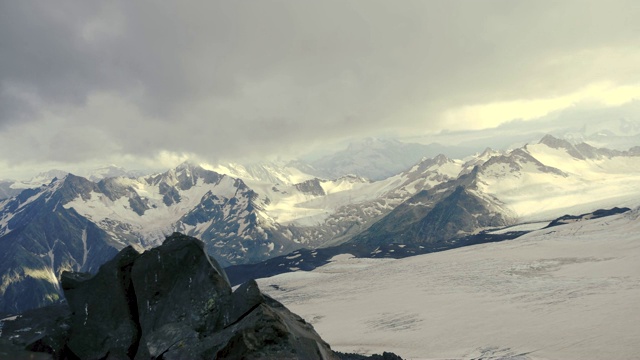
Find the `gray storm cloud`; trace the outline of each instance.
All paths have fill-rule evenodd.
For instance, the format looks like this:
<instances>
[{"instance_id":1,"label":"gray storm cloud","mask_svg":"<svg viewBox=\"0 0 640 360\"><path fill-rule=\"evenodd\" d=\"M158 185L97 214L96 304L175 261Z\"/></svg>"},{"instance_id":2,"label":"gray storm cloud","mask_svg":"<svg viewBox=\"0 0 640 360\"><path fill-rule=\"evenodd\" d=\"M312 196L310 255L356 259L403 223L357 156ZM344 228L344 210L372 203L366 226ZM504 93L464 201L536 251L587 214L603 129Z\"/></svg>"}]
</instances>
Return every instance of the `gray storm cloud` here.
<instances>
[{"instance_id":1,"label":"gray storm cloud","mask_svg":"<svg viewBox=\"0 0 640 360\"><path fill-rule=\"evenodd\" d=\"M432 132L447 129L440 115L443 111L465 105L560 96L596 82L606 81L619 85L640 83L639 11L635 1L402 1L289 1L197 2L119 1L105 2L61 1L54 4L35 1L5 1L0 6L0 151L5 162L84 161L118 154L151 157L159 151L192 153L207 157L230 157L283 152L341 137L382 133ZM474 118L463 118L458 126L473 125Z\"/></svg>"}]
</instances>

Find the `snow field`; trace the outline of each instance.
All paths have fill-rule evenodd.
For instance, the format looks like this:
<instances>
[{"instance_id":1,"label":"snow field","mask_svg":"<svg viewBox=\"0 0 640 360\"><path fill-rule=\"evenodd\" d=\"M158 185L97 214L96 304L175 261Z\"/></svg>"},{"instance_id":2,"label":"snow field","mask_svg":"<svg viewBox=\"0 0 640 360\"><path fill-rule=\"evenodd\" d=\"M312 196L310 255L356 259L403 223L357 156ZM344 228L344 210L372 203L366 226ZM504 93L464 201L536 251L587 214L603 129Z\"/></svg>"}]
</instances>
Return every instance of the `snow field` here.
<instances>
[{"instance_id":1,"label":"snow field","mask_svg":"<svg viewBox=\"0 0 640 360\"><path fill-rule=\"evenodd\" d=\"M282 302L294 312L311 322L322 337L337 351L368 353L392 351L408 359L469 359L474 358L567 359L631 359L640 357L640 254L640 220L636 212L539 230L511 241L481 245L397 260L357 259L346 256L335 258L333 262L310 273L285 274L258 280L261 289Z\"/></svg>"}]
</instances>

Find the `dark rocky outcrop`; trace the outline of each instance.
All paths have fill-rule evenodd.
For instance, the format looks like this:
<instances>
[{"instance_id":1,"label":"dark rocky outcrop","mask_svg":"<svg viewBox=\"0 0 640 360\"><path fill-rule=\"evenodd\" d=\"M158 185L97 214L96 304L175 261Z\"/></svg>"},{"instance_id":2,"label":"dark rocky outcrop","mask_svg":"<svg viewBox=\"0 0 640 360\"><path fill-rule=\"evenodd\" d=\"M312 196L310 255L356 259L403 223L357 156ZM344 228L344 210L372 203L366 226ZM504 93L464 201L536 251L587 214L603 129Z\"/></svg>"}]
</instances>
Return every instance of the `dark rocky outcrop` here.
<instances>
[{"instance_id":1,"label":"dark rocky outcrop","mask_svg":"<svg viewBox=\"0 0 640 360\"><path fill-rule=\"evenodd\" d=\"M378 354L374 354L370 356L360 355L362 354L348 353L342 353L336 352L340 360L402 360L401 357L393 353L387 352L383 352L383 355Z\"/></svg>"},{"instance_id":2,"label":"dark rocky outcrop","mask_svg":"<svg viewBox=\"0 0 640 360\"><path fill-rule=\"evenodd\" d=\"M71 175L64 180L54 181L49 185L33 190L26 190L17 197L10 200L0 212L0 217L9 218L4 234L0 234L0 312L17 313L58 302L63 296L57 280L63 270L70 270L95 273L101 265L117 254L116 244L111 236L88 219L77 213L74 209L62 206L65 200L77 196L90 196L93 189L89 183ZM67 185L67 181L79 184L77 190Z\"/></svg>"},{"instance_id":3,"label":"dark rocky outcrop","mask_svg":"<svg viewBox=\"0 0 640 360\"><path fill-rule=\"evenodd\" d=\"M422 246L439 247L463 237L476 233L478 229L507 226L511 220L497 204L481 197L474 190L477 173L477 167L471 173L463 175L454 181L448 182L427 190L422 190L401 204L367 229L352 238L348 243L357 244L367 244L371 246L378 246L391 243Z\"/></svg>"},{"instance_id":4,"label":"dark rocky outcrop","mask_svg":"<svg viewBox=\"0 0 640 360\"><path fill-rule=\"evenodd\" d=\"M135 190L130 186L122 185L119 178L106 178L99 181L97 184L98 189L112 201L116 201L120 198L124 197L128 198L129 205L134 212L141 216L149 209L148 200L141 198Z\"/></svg>"},{"instance_id":5,"label":"dark rocky outcrop","mask_svg":"<svg viewBox=\"0 0 640 360\"><path fill-rule=\"evenodd\" d=\"M0 359L51 359L52 355L56 358L63 358L63 350L68 339L70 326L69 307L65 304L57 304L29 311L17 316L3 316L0 320Z\"/></svg>"},{"instance_id":6,"label":"dark rocky outcrop","mask_svg":"<svg viewBox=\"0 0 640 360\"><path fill-rule=\"evenodd\" d=\"M296 189L301 192L311 195L322 196L326 195L322 187L318 178L315 178L295 185Z\"/></svg>"},{"instance_id":7,"label":"dark rocky outcrop","mask_svg":"<svg viewBox=\"0 0 640 360\"><path fill-rule=\"evenodd\" d=\"M71 328L70 336L67 346L77 357L84 359L95 359L105 357L108 353L115 357L123 358L136 349L131 349L139 337L139 329L135 320L134 293L131 278L131 267L139 255L132 247L126 247L115 258L103 265L94 277L84 273L63 273L61 281L67 301L72 311L70 320Z\"/></svg>"},{"instance_id":8,"label":"dark rocky outcrop","mask_svg":"<svg viewBox=\"0 0 640 360\"><path fill-rule=\"evenodd\" d=\"M608 216L624 213L631 210L630 208L624 207L621 208L615 207L610 209L600 209L593 212L579 215L565 215L554 220L549 223L546 228L577 222L587 220L595 219Z\"/></svg>"},{"instance_id":9,"label":"dark rocky outcrop","mask_svg":"<svg viewBox=\"0 0 640 360\"><path fill-rule=\"evenodd\" d=\"M162 246L140 254L131 247L125 248L114 258L102 266L96 275L67 272L63 273L61 282L68 304L42 308L1 322L0 348L8 354L19 354L24 349L52 354L55 359L218 359L226 358L259 359L334 359L338 358L308 323L285 308L282 304L261 293L256 283L251 280L242 285L233 292L223 270L204 250L204 244L195 238L176 233L166 239Z\"/></svg>"}]
</instances>

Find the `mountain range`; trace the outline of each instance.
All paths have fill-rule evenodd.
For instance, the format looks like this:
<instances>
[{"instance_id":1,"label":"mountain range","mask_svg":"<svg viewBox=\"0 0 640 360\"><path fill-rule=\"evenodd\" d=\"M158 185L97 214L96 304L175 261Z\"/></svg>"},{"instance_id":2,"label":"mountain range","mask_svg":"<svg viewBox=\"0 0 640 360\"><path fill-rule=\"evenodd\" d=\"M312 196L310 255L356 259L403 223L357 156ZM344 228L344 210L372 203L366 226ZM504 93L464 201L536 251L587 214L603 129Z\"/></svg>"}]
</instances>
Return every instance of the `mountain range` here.
<instances>
[{"instance_id":1,"label":"mountain range","mask_svg":"<svg viewBox=\"0 0 640 360\"><path fill-rule=\"evenodd\" d=\"M370 144L377 157L362 160L361 154L368 151L366 146L353 146L354 158L344 153L304 166L297 162L283 163L200 165L188 162L162 173L140 176L106 171L104 176L91 179L71 174L59 174L46 183L0 200L0 277L0 312L14 313L56 302L62 295L58 278L63 271L94 272L121 249L130 245L140 251L159 245L166 235L176 231L201 239L207 251L223 266L257 263L304 248L312 250L338 246L358 247L362 253L374 254L378 248L401 246L413 250L454 247L485 231L556 218L566 214L579 214L607 207L640 205L640 147L623 150L597 148L585 143L574 143L548 135L538 142L506 151L489 150L461 159L451 159L443 155L423 158L409 165L395 161L402 146L393 144L387 158L382 145ZM372 171L367 178L352 169L368 162ZM329 164L342 158L347 160L329 172ZM383 168L395 172L391 175L375 170ZM406 147L410 154L417 152L414 147ZM390 168L389 162L402 169Z\"/></svg>"}]
</instances>

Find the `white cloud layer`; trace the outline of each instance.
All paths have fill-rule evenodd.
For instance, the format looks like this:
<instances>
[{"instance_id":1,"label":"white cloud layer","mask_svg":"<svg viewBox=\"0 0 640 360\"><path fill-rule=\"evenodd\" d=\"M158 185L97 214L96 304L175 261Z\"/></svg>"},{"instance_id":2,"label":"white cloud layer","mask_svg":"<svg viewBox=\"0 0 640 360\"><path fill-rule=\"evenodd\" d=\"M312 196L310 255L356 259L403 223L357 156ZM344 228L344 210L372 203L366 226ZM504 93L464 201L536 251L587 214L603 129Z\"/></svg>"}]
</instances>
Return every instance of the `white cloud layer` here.
<instances>
[{"instance_id":1,"label":"white cloud layer","mask_svg":"<svg viewBox=\"0 0 640 360\"><path fill-rule=\"evenodd\" d=\"M402 136L493 128L514 119L529 120L585 104L602 107L620 106L640 96L640 49L638 45L640 9L634 1L376 1L188 1L184 2L144 1L115 1L104 3L65 1L52 4L29 0L2 3L0 11L0 163L5 169L0 178L29 169L57 165L69 168L85 163L125 162L151 164L164 158L194 156L212 160L299 153L308 148L351 137L390 134Z\"/></svg>"}]
</instances>

